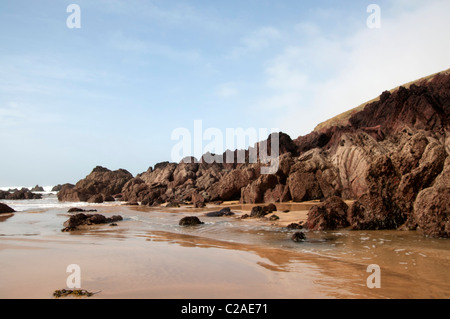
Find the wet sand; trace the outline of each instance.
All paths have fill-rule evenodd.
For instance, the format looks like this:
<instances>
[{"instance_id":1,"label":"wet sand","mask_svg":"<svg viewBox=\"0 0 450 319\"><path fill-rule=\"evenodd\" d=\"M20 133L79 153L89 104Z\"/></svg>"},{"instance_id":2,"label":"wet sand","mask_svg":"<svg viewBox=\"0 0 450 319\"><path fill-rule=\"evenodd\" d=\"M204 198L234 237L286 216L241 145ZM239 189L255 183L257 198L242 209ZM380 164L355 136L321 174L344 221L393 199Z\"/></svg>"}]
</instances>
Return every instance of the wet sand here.
<instances>
[{"instance_id":1,"label":"wet sand","mask_svg":"<svg viewBox=\"0 0 450 319\"><path fill-rule=\"evenodd\" d=\"M307 210L312 203L277 205L280 220L273 222L253 219L241 220L235 217L207 218L203 213L230 206L238 215L246 213L255 205L240 205L236 203L225 203L219 206L200 209L188 208L149 208L121 206L95 206L99 214L110 215L121 214L125 219L116 226L100 225L68 233L61 233L62 224L69 216L64 209L48 209L17 213L0 219L0 298L52 298L53 290L66 288L66 266L77 263L81 268L82 288L99 293L90 298L191 298L251 299L366 298L450 298L450 241L424 238L415 232L382 231L374 232L360 232L344 230L337 232L308 232L306 243L294 243L289 239L293 232L284 228L287 224L306 219ZM381 269L381 289L369 289L366 284L369 264L378 264ZM177 220L188 215L197 215L206 224L196 227L180 227ZM281 213L288 208L290 213Z\"/></svg>"}]
</instances>

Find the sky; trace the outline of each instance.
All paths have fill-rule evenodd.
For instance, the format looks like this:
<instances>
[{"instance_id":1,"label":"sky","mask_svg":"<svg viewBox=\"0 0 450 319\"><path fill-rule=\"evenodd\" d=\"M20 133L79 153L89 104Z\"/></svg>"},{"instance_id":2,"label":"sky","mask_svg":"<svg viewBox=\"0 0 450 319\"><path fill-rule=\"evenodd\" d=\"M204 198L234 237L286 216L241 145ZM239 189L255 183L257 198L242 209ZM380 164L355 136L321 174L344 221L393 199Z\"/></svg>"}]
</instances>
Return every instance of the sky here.
<instances>
[{"instance_id":1,"label":"sky","mask_svg":"<svg viewBox=\"0 0 450 319\"><path fill-rule=\"evenodd\" d=\"M177 143L172 133L181 127L193 134L195 123L201 122L203 131L210 128L223 133L229 128L280 130L294 138L310 133L317 124L376 97L384 91L416 79L450 68L450 0L317 1L221 0L214 1L140 0L16 0L0 1L0 186L75 183L98 165L114 170L123 168L135 175L162 161L172 160L172 151ZM380 7L380 28L370 28L367 22L373 13L366 10L371 3ZM74 11L66 12L70 3L80 7L79 20L72 20ZM80 28L68 28L67 19L80 22ZM268 137L258 136L257 141Z\"/></svg>"}]
</instances>

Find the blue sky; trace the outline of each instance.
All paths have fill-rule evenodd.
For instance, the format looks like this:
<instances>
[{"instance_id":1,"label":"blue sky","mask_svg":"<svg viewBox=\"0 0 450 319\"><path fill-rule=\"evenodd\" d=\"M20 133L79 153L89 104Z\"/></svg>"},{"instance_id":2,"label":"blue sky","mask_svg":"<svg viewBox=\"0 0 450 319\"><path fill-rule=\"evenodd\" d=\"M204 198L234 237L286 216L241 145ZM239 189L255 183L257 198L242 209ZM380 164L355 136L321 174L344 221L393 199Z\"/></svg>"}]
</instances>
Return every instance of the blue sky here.
<instances>
[{"instance_id":1,"label":"blue sky","mask_svg":"<svg viewBox=\"0 0 450 319\"><path fill-rule=\"evenodd\" d=\"M293 138L309 133L318 123L375 97L384 90L450 67L449 1L388 0L380 1L157 1L122 0L102 1L16 0L0 2L0 157L0 186L19 185L50 185L77 181L85 176L98 164L113 169L124 168L137 175L158 162L171 159L171 150L176 142L171 139L171 133L177 128L193 129L194 120L202 120L203 128L278 128ZM66 27L67 7L72 2L81 7L81 29L70 29ZM381 29L369 29L365 23L369 15L365 10L373 2L381 7Z\"/></svg>"}]
</instances>

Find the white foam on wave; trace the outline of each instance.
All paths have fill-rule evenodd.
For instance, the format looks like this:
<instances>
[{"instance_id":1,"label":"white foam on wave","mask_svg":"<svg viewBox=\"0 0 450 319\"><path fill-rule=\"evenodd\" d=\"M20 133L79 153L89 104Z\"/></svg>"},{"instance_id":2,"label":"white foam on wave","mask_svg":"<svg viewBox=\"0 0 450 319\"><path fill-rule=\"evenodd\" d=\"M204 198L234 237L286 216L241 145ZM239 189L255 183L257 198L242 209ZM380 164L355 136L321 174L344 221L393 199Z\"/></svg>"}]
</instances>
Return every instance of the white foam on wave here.
<instances>
[{"instance_id":1,"label":"white foam on wave","mask_svg":"<svg viewBox=\"0 0 450 319\"><path fill-rule=\"evenodd\" d=\"M117 206L122 204L122 202L107 202L99 204L83 202L60 202L57 197L55 192L35 192L43 194L42 199L16 200L0 200L3 203L9 206L18 212L25 211L47 209L59 209L57 208L65 209L73 207L102 206Z\"/></svg>"}]
</instances>

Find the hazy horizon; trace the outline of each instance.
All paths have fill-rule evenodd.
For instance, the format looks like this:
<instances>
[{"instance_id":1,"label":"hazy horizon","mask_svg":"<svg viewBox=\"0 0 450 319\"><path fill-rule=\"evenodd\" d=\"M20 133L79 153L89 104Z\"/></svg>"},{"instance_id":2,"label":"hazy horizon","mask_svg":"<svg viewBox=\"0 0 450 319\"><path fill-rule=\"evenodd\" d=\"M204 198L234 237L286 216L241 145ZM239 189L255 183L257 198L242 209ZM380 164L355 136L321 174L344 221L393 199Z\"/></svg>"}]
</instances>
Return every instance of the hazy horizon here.
<instances>
[{"instance_id":1,"label":"hazy horizon","mask_svg":"<svg viewBox=\"0 0 450 319\"><path fill-rule=\"evenodd\" d=\"M111 170L126 169L135 176L161 161L171 161L171 150L177 142L170 138L176 128L193 129L195 120L202 120L204 128L214 128L224 132L228 128L277 128L294 138L310 133L317 124L380 95L383 91L446 69L450 68L450 40L445 31L450 29L450 2L443 0L420 1L390 0L361 2L349 1L228 1L224 2L182 1L101 0L97 1L20 1L0 2L0 136L2 143L0 186L31 185L45 186L77 182L99 165ZM367 20L371 14L366 10L373 2L381 8L381 28L368 28ZM69 28L67 7L73 3L80 7L81 28Z\"/></svg>"}]
</instances>

